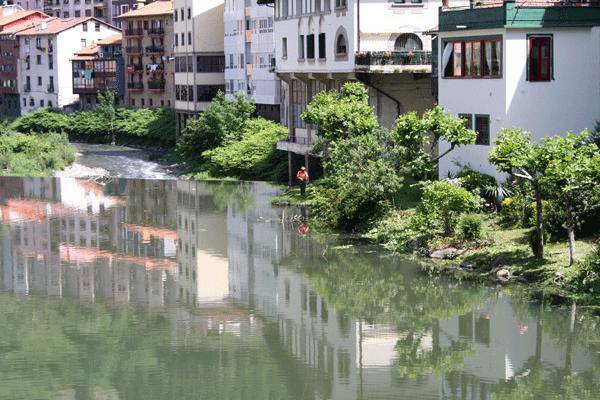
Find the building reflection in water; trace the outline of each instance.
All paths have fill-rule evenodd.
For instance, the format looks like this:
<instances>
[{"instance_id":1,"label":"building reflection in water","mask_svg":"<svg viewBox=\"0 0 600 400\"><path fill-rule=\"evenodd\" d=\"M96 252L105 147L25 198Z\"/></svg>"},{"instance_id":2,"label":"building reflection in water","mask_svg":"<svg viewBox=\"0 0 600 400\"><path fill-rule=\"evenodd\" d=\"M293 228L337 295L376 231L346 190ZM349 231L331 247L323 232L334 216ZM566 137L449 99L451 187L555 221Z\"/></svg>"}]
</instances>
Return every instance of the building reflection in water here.
<instances>
[{"instance_id":1,"label":"building reflection in water","mask_svg":"<svg viewBox=\"0 0 600 400\"><path fill-rule=\"evenodd\" d=\"M213 332L241 337L263 333L275 359L312 393L311 398L338 399L433 398L462 399L491 399L496 386L522 379L536 368L568 370L572 373L586 373L598 363L597 354L564 341L542 338L542 313L529 312L517 315L511 298L501 289L491 289L471 297L471 303L451 304L429 315L426 295L408 294L401 303L380 305L384 313L363 316L350 315L344 310L345 298L336 299L335 293L345 278L316 281L305 271L307 264L324 264L326 246L297 231L292 211L272 209L270 201L275 189L265 184L203 183L188 181L116 180L103 183L63 178L0 178L2 246L1 287L18 295L34 294L55 297L71 297L90 302L141 306L148 309L168 309L173 317L173 346L201 346L201 338ZM418 278L406 278L404 295L419 286ZM456 290L448 285L440 290ZM439 290L429 286L424 292ZM418 321L413 315L428 317Z\"/></svg>"}]
</instances>

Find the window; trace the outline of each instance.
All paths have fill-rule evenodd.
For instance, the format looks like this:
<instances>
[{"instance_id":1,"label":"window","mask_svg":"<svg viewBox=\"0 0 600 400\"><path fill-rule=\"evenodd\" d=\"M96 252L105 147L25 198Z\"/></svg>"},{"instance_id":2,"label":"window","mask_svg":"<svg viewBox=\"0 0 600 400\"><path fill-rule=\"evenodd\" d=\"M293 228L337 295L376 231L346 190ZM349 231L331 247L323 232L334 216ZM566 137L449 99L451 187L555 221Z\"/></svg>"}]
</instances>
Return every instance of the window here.
<instances>
[{"instance_id":1,"label":"window","mask_svg":"<svg viewBox=\"0 0 600 400\"><path fill-rule=\"evenodd\" d=\"M444 77L463 78L500 78L502 74L502 42L500 38L486 38L484 39L461 41L462 40L445 42L442 58Z\"/></svg>"},{"instance_id":2,"label":"window","mask_svg":"<svg viewBox=\"0 0 600 400\"><path fill-rule=\"evenodd\" d=\"M39 55L36 55L36 63L37 65L41 65L42 63L42 59L41 55L37 54Z\"/></svg>"},{"instance_id":3,"label":"window","mask_svg":"<svg viewBox=\"0 0 600 400\"><path fill-rule=\"evenodd\" d=\"M326 34L324 33L320 33L318 37L318 42L319 48L318 53L319 55L319 59L325 59L326 57Z\"/></svg>"},{"instance_id":4,"label":"window","mask_svg":"<svg viewBox=\"0 0 600 400\"><path fill-rule=\"evenodd\" d=\"M180 18L183 22L184 18L184 10L182 7L180 10Z\"/></svg>"},{"instance_id":5,"label":"window","mask_svg":"<svg viewBox=\"0 0 600 400\"><path fill-rule=\"evenodd\" d=\"M87 17L91 16L91 10L85 10L85 16Z\"/></svg>"},{"instance_id":6,"label":"window","mask_svg":"<svg viewBox=\"0 0 600 400\"><path fill-rule=\"evenodd\" d=\"M70 13L68 11L64 11L63 14L63 18L67 19L68 17L69 19Z\"/></svg>"},{"instance_id":7,"label":"window","mask_svg":"<svg viewBox=\"0 0 600 400\"><path fill-rule=\"evenodd\" d=\"M97 22L95 24L95 32L100 32L100 24L101 23Z\"/></svg>"},{"instance_id":8,"label":"window","mask_svg":"<svg viewBox=\"0 0 600 400\"><path fill-rule=\"evenodd\" d=\"M283 38L282 39L282 57L283 59L287 59L287 38L285 37Z\"/></svg>"},{"instance_id":9,"label":"window","mask_svg":"<svg viewBox=\"0 0 600 400\"><path fill-rule=\"evenodd\" d=\"M478 134L476 141L477 145L490 145L490 119L489 115L475 115L475 130Z\"/></svg>"},{"instance_id":10,"label":"window","mask_svg":"<svg viewBox=\"0 0 600 400\"><path fill-rule=\"evenodd\" d=\"M189 85L187 90L188 96L188 101L194 101L194 87L193 85Z\"/></svg>"},{"instance_id":11,"label":"window","mask_svg":"<svg viewBox=\"0 0 600 400\"><path fill-rule=\"evenodd\" d=\"M304 41L304 35L299 35L298 48L298 57L299 59L303 59L305 58Z\"/></svg>"},{"instance_id":12,"label":"window","mask_svg":"<svg viewBox=\"0 0 600 400\"><path fill-rule=\"evenodd\" d=\"M45 103L44 100L40 100L40 107L44 107Z\"/></svg>"},{"instance_id":13,"label":"window","mask_svg":"<svg viewBox=\"0 0 600 400\"><path fill-rule=\"evenodd\" d=\"M185 44L185 37L184 33L181 33L181 45L184 46Z\"/></svg>"},{"instance_id":14,"label":"window","mask_svg":"<svg viewBox=\"0 0 600 400\"><path fill-rule=\"evenodd\" d=\"M87 47L86 40L87 39L82 39L80 40L81 48L83 48Z\"/></svg>"},{"instance_id":15,"label":"window","mask_svg":"<svg viewBox=\"0 0 600 400\"><path fill-rule=\"evenodd\" d=\"M196 65L197 63L197 72L203 73L214 72L224 72L224 68L225 60L224 56L220 55L221 56L217 55L213 56L197 56Z\"/></svg>"},{"instance_id":16,"label":"window","mask_svg":"<svg viewBox=\"0 0 600 400\"><path fill-rule=\"evenodd\" d=\"M552 49L552 36L529 36L529 49L528 72L528 81L537 82L551 81L552 79L553 54Z\"/></svg>"},{"instance_id":17,"label":"window","mask_svg":"<svg viewBox=\"0 0 600 400\"><path fill-rule=\"evenodd\" d=\"M187 11L187 18L190 19L191 19L191 8L188 8Z\"/></svg>"},{"instance_id":18,"label":"window","mask_svg":"<svg viewBox=\"0 0 600 400\"><path fill-rule=\"evenodd\" d=\"M406 33L398 36L394 44L394 51L417 51L423 49L423 45L421 39L416 34L410 33Z\"/></svg>"},{"instance_id":19,"label":"window","mask_svg":"<svg viewBox=\"0 0 600 400\"><path fill-rule=\"evenodd\" d=\"M88 30L87 22L83 22L85 23L82 23L82 26L83 32L87 32Z\"/></svg>"},{"instance_id":20,"label":"window","mask_svg":"<svg viewBox=\"0 0 600 400\"><path fill-rule=\"evenodd\" d=\"M193 56L187 56L187 72L194 72L193 61ZM184 59L185 61L185 58Z\"/></svg>"},{"instance_id":21,"label":"window","mask_svg":"<svg viewBox=\"0 0 600 400\"><path fill-rule=\"evenodd\" d=\"M192 43L192 36L191 32L188 32L188 45L191 45Z\"/></svg>"},{"instance_id":22,"label":"window","mask_svg":"<svg viewBox=\"0 0 600 400\"><path fill-rule=\"evenodd\" d=\"M75 13L75 17L78 18L82 17L81 16L81 11L79 10L77 10L73 13Z\"/></svg>"},{"instance_id":23,"label":"window","mask_svg":"<svg viewBox=\"0 0 600 400\"><path fill-rule=\"evenodd\" d=\"M153 100L151 97L149 100L149 106L152 107L153 105Z\"/></svg>"},{"instance_id":24,"label":"window","mask_svg":"<svg viewBox=\"0 0 600 400\"><path fill-rule=\"evenodd\" d=\"M176 9L174 12L174 22L177 22L178 20L178 13Z\"/></svg>"},{"instance_id":25,"label":"window","mask_svg":"<svg viewBox=\"0 0 600 400\"><path fill-rule=\"evenodd\" d=\"M471 114L458 114L458 117L464 120L465 126L469 129L475 130L478 133L475 144L478 145L490 145L490 115L485 115L475 114L474 116Z\"/></svg>"},{"instance_id":26,"label":"window","mask_svg":"<svg viewBox=\"0 0 600 400\"><path fill-rule=\"evenodd\" d=\"M314 33L309 35L308 34L306 38L307 42L307 58L310 59L314 59L315 57L315 37Z\"/></svg>"},{"instance_id":27,"label":"window","mask_svg":"<svg viewBox=\"0 0 600 400\"><path fill-rule=\"evenodd\" d=\"M144 107L145 105L145 99L143 98L141 98L141 107Z\"/></svg>"},{"instance_id":28,"label":"window","mask_svg":"<svg viewBox=\"0 0 600 400\"><path fill-rule=\"evenodd\" d=\"M347 46L345 37L343 34L339 34L336 40L336 54L341 56L345 56L347 53Z\"/></svg>"},{"instance_id":29,"label":"window","mask_svg":"<svg viewBox=\"0 0 600 400\"><path fill-rule=\"evenodd\" d=\"M177 43L179 42L178 40L179 36L177 34L173 35L175 36L175 46L176 46L180 45Z\"/></svg>"},{"instance_id":30,"label":"window","mask_svg":"<svg viewBox=\"0 0 600 400\"><path fill-rule=\"evenodd\" d=\"M338 8L346 8L347 5L346 0L336 0L335 3L335 7Z\"/></svg>"},{"instance_id":31,"label":"window","mask_svg":"<svg viewBox=\"0 0 600 400\"><path fill-rule=\"evenodd\" d=\"M42 77L40 76L38 76L37 81L38 86L42 86Z\"/></svg>"}]
</instances>

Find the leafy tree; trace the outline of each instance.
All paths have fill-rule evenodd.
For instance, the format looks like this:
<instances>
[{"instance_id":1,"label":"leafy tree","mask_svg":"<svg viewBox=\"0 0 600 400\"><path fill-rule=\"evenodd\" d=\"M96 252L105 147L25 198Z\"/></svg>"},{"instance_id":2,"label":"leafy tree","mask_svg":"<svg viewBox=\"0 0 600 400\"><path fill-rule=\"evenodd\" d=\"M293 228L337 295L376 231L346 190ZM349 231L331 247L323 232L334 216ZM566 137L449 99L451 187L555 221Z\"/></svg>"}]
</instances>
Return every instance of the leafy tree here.
<instances>
[{"instance_id":1,"label":"leafy tree","mask_svg":"<svg viewBox=\"0 0 600 400\"><path fill-rule=\"evenodd\" d=\"M476 132L466 127L464 120L454 117L441 107L437 106L425 112L421 118L414 112L403 114L398 117L394 128L390 134L396 145L400 147L400 160L411 168L414 176L426 176L431 174L435 168L438 161L459 146L474 144L477 136ZM448 150L433 159L432 155L442 139L451 144Z\"/></svg>"},{"instance_id":2,"label":"leafy tree","mask_svg":"<svg viewBox=\"0 0 600 400\"><path fill-rule=\"evenodd\" d=\"M14 123L13 127L16 131L21 133L42 134L53 132L57 133L66 132L70 132L70 120L68 116L56 110L47 108L42 108L18 118Z\"/></svg>"},{"instance_id":3,"label":"leafy tree","mask_svg":"<svg viewBox=\"0 0 600 400\"><path fill-rule=\"evenodd\" d=\"M318 93L307 107L301 118L307 123L316 125L318 134L323 139L330 141L363 135L372 134L378 127L378 121L373 109L368 103L368 91L364 85L354 82L350 82L343 85L340 90L325 91Z\"/></svg>"},{"instance_id":4,"label":"leafy tree","mask_svg":"<svg viewBox=\"0 0 600 400\"><path fill-rule=\"evenodd\" d=\"M537 235L536 256L537 259L543 259L544 255L544 231L541 178L543 173L543 169L539 159L540 149L540 145L531 141L530 137L530 133L517 129L512 130L504 129L497 139L496 144L490 153L489 161L493 164L501 171L510 174L514 177L521 180L516 182L529 182L533 188L536 206L536 237Z\"/></svg>"},{"instance_id":5,"label":"leafy tree","mask_svg":"<svg viewBox=\"0 0 600 400\"><path fill-rule=\"evenodd\" d=\"M457 218L462 214L472 210L476 204L476 197L467 190L447 180L431 182L424 187L421 202L417 208L417 212L431 227L435 228L441 224L445 235L451 235L454 230Z\"/></svg>"},{"instance_id":6,"label":"leafy tree","mask_svg":"<svg viewBox=\"0 0 600 400\"><path fill-rule=\"evenodd\" d=\"M570 265L575 263L575 223L573 205L576 192L591 189L598 181L600 177L600 153L596 144L588 142L589 135L587 131L578 135L572 134L565 136L555 136L545 139L540 147L539 160L544 170L542 181L543 185L552 190L553 198L562 202L564 206L569 245Z\"/></svg>"},{"instance_id":7,"label":"leafy tree","mask_svg":"<svg viewBox=\"0 0 600 400\"><path fill-rule=\"evenodd\" d=\"M213 149L227 142L240 139L243 135L246 121L251 117L255 110L255 105L241 93L237 93L235 100L231 102L226 99L223 92L219 92L208 108L196 118L189 120L177 143L177 152L188 164L198 167L205 161L199 155L206 150Z\"/></svg>"},{"instance_id":8,"label":"leafy tree","mask_svg":"<svg viewBox=\"0 0 600 400\"><path fill-rule=\"evenodd\" d=\"M247 120L243 136L240 140L231 141L220 147L206 151L201 155L207 161L212 174L218 176L234 176L244 179L258 179L281 180L287 176L287 154L276 149L277 142L284 139L287 133L283 126L261 118Z\"/></svg>"},{"instance_id":9,"label":"leafy tree","mask_svg":"<svg viewBox=\"0 0 600 400\"><path fill-rule=\"evenodd\" d=\"M116 144L115 132L115 128L116 112L115 105L117 96L115 91L109 90L102 93L98 93L98 104L96 110L97 113L103 118L106 128L111 137L111 146Z\"/></svg>"}]
</instances>

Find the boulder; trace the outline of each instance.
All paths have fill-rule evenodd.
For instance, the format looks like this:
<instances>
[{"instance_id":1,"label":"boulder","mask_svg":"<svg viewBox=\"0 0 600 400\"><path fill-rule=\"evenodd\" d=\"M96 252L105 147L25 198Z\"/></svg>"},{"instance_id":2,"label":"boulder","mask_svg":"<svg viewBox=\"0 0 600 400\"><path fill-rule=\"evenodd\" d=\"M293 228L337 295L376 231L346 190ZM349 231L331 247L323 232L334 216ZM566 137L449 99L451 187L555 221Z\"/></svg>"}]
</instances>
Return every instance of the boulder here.
<instances>
[{"instance_id":1,"label":"boulder","mask_svg":"<svg viewBox=\"0 0 600 400\"><path fill-rule=\"evenodd\" d=\"M460 253L456 248L450 247L445 249L435 251L430 253L428 257L435 259L453 259L457 257Z\"/></svg>"}]
</instances>

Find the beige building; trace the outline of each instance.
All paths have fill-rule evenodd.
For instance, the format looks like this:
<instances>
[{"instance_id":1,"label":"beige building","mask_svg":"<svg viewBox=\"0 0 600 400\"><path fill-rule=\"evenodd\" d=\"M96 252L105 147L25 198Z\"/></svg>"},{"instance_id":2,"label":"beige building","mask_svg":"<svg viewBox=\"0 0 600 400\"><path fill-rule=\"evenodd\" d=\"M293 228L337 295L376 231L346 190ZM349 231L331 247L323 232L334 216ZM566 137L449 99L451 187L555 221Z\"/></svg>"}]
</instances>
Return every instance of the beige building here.
<instances>
[{"instance_id":1,"label":"beige building","mask_svg":"<svg viewBox=\"0 0 600 400\"><path fill-rule=\"evenodd\" d=\"M174 10L173 14L174 24L175 92L175 108L177 115L177 132L179 133L185 126L187 119L206 109L219 90L225 92L225 84L224 73L225 69L224 48L224 25L223 21L224 11L224 0L205 0L201 2L192 0L174 0Z\"/></svg>"},{"instance_id":2,"label":"beige building","mask_svg":"<svg viewBox=\"0 0 600 400\"><path fill-rule=\"evenodd\" d=\"M174 64L172 59L173 45L173 1L156 1L146 5L142 3L135 9L119 16L123 27L123 56L125 63L125 104L130 107L138 108L149 107L172 107L172 94L174 90L173 78Z\"/></svg>"}]
</instances>

